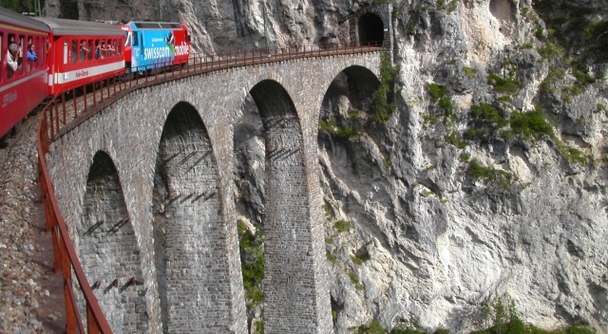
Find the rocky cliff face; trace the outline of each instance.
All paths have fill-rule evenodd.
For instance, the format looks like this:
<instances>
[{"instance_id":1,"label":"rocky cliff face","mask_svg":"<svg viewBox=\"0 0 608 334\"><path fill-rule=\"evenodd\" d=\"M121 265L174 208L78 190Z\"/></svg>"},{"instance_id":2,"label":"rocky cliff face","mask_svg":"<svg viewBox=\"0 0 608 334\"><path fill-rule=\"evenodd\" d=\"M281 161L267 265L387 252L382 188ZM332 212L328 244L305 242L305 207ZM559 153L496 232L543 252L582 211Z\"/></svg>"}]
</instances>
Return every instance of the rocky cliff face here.
<instances>
[{"instance_id":1,"label":"rocky cliff face","mask_svg":"<svg viewBox=\"0 0 608 334\"><path fill-rule=\"evenodd\" d=\"M608 332L608 286L607 147L605 126L608 122L608 108L606 79L608 40L606 1L456 0L393 0L394 63L399 69L394 85L396 110L386 123L375 121L370 92L355 95L340 76L325 98L322 116L327 125L351 129L350 135L324 127L319 130L319 155L325 199L327 247L336 332L342 333L377 319L386 329L405 323L430 331L443 327L459 333L484 326L480 306L485 299L512 297L522 320L547 329L573 323L589 324L604 333ZM245 48L349 40L349 18L373 2L359 0L272 0L260 1L175 0L162 2L163 18L183 21L193 32L197 51L209 53ZM247 144L249 156L239 156L239 175L250 179L239 182L241 207L244 219L263 220L263 140L259 140L261 122L255 119L255 105L246 102L243 114L250 118L235 137L241 146L241 135L259 138ZM105 5L105 9L79 4L79 16L94 19L133 19L133 11ZM133 0L130 5L151 20L159 16L154 4Z\"/></svg>"}]
</instances>

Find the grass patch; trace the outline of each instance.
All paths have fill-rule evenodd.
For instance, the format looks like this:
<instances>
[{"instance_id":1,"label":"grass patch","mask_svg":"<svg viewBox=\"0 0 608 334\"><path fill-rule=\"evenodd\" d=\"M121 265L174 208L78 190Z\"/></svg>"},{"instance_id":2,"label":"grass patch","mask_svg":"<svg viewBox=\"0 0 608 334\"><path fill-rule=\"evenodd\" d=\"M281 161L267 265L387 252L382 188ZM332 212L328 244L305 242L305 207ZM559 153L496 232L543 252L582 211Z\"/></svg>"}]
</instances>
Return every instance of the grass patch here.
<instances>
[{"instance_id":1,"label":"grass patch","mask_svg":"<svg viewBox=\"0 0 608 334\"><path fill-rule=\"evenodd\" d=\"M480 139L484 136L485 132L481 129L472 128L468 129L463 133L463 137L468 140L475 140Z\"/></svg>"},{"instance_id":2,"label":"grass patch","mask_svg":"<svg viewBox=\"0 0 608 334\"><path fill-rule=\"evenodd\" d=\"M427 87L433 103L437 103L445 112L445 116L452 121L455 121L455 116L453 112L454 108L453 102L449 96L447 96L445 87L434 83L429 83Z\"/></svg>"},{"instance_id":3,"label":"grass patch","mask_svg":"<svg viewBox=\"0 0 608 334\"><path fill-rule=\"evenodd\" d=\"M331 253L332 252L326 251L326 257L328 261L334 264L335 264L337 260L336 256Z\"/></svg>"},{"instance_id":4,"label":"grass patch","mask_svg":"<svg viewBox=\"0 0 608 334\"><path fill-rule=\"evenodd\" d=\"M239 246L240 250L243 280L248 309L264 303L264 294L261 286L264 276L264 268L263 239L263 234L260 226L257 226L257 233L253 234L247 227L244 221L237 220L237 230L239 237Z\"/></svg>"},{"instance_id":5,"label":"grass patch","mask_svg":"<svg viewBox=\"0 0 608 334\"><path fill-rule=\"evenodd\" d=\"M489 84L493 86L497 92L510 94L514 94L518 92L520 88L519 83L512 78L508 77L507 78L503 78L494 73L490 73L487 78Z\"/></svg>"},{"instance_id":6,"label":"grass patch","mask_svg":"<svg viewBox=\"0 0 608 334\"><path fill-rule=\"evenodd\" d=\"M352 127L346 126L339 127L337 124L337 121L335 117L331 117L330 119L326 120L320 119L318 123L320 128L325 131L335 134L340 137L347 139L350 139L358 137L360 135L358 131Z\"/></svg>"},{"instance_id":7,"label":"grass patch","mask_svg":"<svg viewBox=\"0 0 608 334\"><path fill-rule=\"evenodd\" d=\"M510 124L513 133L519 135L525 140L536 139L542 135L554 136L553 128L548 124L543 116L541 111L538 108L533 111L527 112L516 112L511 115Z\"/></svg>"},{"instance_id":8,"label":"grass patch","mask_svg":"<svg viewBox=\"0 0 608 334\"><path fill-rule=\"evenodd\" d=\"M355 255L351 255L350 257L354 264L361 265L370 259L369 253L365 253L365 254L359 256Z\"/></svg>"},{"instance_id":9,"label":"grass patch","mask_svg":"<svg viewBox=\"0 0 608 334\"><path fill-rule=\"evenodd\" d=\"M353 272L349 270L347 270L347 275L349 276L351 283L353 283L354 284L356 289L359 290L363 290L364 288L364 287L360 282L358 276Z\"/></svg>"},{"instance_id":10,"label":"grass patch","mask_svg":"<svg viewBox=\"0 0 608 334\"><path fill-rule=\"evenodd\" d=\"M355 333L358 334L386 334L387 332L382 326L377 319L375 319L369 324L360 326L356 329Z\"/></svg>"},{"instance_id":11,"label":"grass patch","mask_svg":"<svg viewBox=\"0 0 608 334\"><path fill-rule=\"evenodd\" d=\"M606 107L606 105L599 103L598 103L596 107L598 113L602 112L603 113L607 116L608 116L608 107Z\"/></svg>"},{"instance_id":12,"label":"grass patch","mask_svg":"<svg viewBox=\"0 0 608 334\"><path fill-rule=\"evenodd\" d=\"M483 179L488 182L494 182L498 184L501 189L506 190L510 190L512 186L512 182L518 179L511 173L505 171L483 166L476 160L478 159L474 159L469 162L469 167L466 172L467 176L473 179Z\"/></svg>"},{"instance_id":13,"label":"grass patch","mask_svg":"<svg viewBox=\"0 0 608 334\"><path fill-rule=\"evenodd\" d=\"M462 149L466 147L466 143L459 138L458 137L456 133L457 132L453 132L449 135L445 137L445 141L450 144L451 144L460 149Z\"/></svg>"},{"instance_id":14,"label":"grass patch","mask_svg":"<svg viewBox=\"0 0 608 334\"><path fill-rule=\"evenodd\" d=\"M395 79L400 69L396 66L392 66L389 52L386 51L382 53L380 68L380 85L372 95L372 103L371 108L376 122L383 124L387 122L396 109L397 107L393 100Z\"/></svg>"},{"instance_id":15,"label":"grass patch","mask_svg":"<svg viewBox=\"0 0 608 334\"><path fill-rule=\"evenodd\" d=\"M471 108L471 113L474 119L478 121L486 122L492 124L498 128L505 127L508 123L503 116L502 116L497 108L489 104L482 104L480 105L473 105Z\"/></svg>"},{"instance_id":16,"label":"grass patch","mask_svg":"<svg viewBox=\"0 0 608 334\"><path fill-rule=\"evenodd\" d=\"M349 231L351 227L351 223L349 221L343 220L339 220L334 223L334 228L339 232L345 232Z\"/></svg>"},{"instance_id":17,"label":"grass patch","mask_svg":"<svg viewBox=\"0 0 608 334\"><path fill-rule=\"evenodd\" d=\"M472 79L476 76L477 72L477 70L476 69L471 67L465 67L467 66L463 67L463 70L465 74L468 79Z\"/></svg>"}]
</instances>

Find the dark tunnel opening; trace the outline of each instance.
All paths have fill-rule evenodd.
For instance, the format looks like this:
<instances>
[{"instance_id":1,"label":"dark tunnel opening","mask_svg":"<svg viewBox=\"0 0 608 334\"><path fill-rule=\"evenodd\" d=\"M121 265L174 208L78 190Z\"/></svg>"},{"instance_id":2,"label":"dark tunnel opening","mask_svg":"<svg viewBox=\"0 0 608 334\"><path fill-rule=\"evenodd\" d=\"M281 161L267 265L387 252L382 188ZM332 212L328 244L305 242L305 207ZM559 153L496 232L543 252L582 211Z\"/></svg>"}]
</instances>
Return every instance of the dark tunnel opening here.
<instances>
[{"instance_id":1,"label":"dark tunnel opening","mask_svg":"<svg viewBox=\"0 0 608 334\"><path fill-rule=\"evenodd\" d=\"M359 40L361 44L376 43L382 43L384 40L384 25L382 19L375 14L368 13L363 15L359 18L358 25Z\"/></svg>"}]
</instances>

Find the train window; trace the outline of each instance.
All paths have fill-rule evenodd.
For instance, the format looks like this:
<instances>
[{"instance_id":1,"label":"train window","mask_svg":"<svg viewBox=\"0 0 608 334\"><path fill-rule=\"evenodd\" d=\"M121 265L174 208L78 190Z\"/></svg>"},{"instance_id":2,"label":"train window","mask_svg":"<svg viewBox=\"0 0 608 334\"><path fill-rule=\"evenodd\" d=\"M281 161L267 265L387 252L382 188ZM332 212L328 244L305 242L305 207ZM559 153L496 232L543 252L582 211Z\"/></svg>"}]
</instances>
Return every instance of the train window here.
<instances>
[{"instance_id":1,"label":"train window","mask_svg":"<svg viewBox=\"0 0 608 334\"><path fill-rule=\"evenodd\" d=\"M93 59L94 49L94 41L91 39L89 39L87 43L87 50L88 48L87 56L87 60L91 60Z\"/></svg>"},{"instance_id":2,"label":"train window","mask_svg":"<svg viewBox=\"0 0 608 334\"><path fill-rule=\"evenodd\" d=\"M99 59L101 56L101 51L100 40L96 39L95 42L95 59Z\"/></svg>"},{"instance_id":3,"label":"train window","mask_svg":"<svg viewBox=\"0 0 608 334\"><path fill-rule=\"evenodd\" d=\"M131 42L132 34L131 32L128 32L125 40L125 47L127 47L131 46Z\"/></svg>"},{"instance_id":4,"label":"train window","mask_svg":"<svg viewBox=\"0 0 608 334\"><path fill-rule=\"evenodd\" d=\"M8 40L6 45L7 49L6 58L7 56L7 79L13 78L19 71L19 67L21 67L19 60L19 52L18 50L14 57L12 56L9 50L12 44L16 44L17 40L15 34L7 34L7 40Z\"/></svg>"},{"instance_id":5,"label":"train window","mask_svg":"<svg viewBox=\"0 0 608 334\"><path fill-rule=\"evenodd\" d=\"M117 46L118 46L117 53L118 51L118 56L122 56L122 44L119 42Z\"/></svg>"},{"instance_id":6,"label":"train window","mask_svg":"<svg viewBox=\"0 0 608 334\"><path fill-rule=\"evenodd\" d=\"M33 49L32 47L33 43L32 37L28 35L27 41L27 45L24 49L23 54L23 58L24 56L23 62L25 63L26 71L28 74L31 70L33 65L33 57L31 53Z\"/></svg>"},{"instance_id":7,"label":"train window","mask_svg":"<svg viewBox=\"0 0 608 334\"><path fill-rule=\"evenodd\" d=\"M67 64L68 62L68 41L66 40L64 40L63 51L63 64Z\"/></svg>"},{"instance_id":8,"label":"train window","mask_svg":"<svg viewBox=\"0 0 608 334\"><path fill-rule=\"evenodd\" d=\"M133 37L133 44L131 45L136 46L140 45L138 43L138 34L137 32L133 32L132 39Z\"/></svg>"},{"instance_id":9,"label":"train window","mask_svg":"<svg viewBox=\"0 0 608 334\"><path fill-rule=\"evenodd\" d=\"M113 39L109 39L107 42L107 48L106 46L107 53L107 57L114 57L115 55L115 44L114 46L115 40Z\"/></svg>"},{"instance_id":10,"label":"train window","mask_svg":"<svg viewBox=\"0 0 608 334\"><path fill-rule=\"evenodd\" d=\"M71 59L72 63L76 63L78 60L78 40L74 39L72 40L71 41Z\"/></svg>"},{"instance_id":11,"label":"train window","mask_svg":"<svg viewBox=\"0 0 608 334\"><path fill-rule=\"evenodd\" d=\"M80 60L81 62L86 61L90 52L90 48L89 48L86 40L81 40L80 43L80 48L79 52L80 56Z\"/></svg>"}]
</instances>

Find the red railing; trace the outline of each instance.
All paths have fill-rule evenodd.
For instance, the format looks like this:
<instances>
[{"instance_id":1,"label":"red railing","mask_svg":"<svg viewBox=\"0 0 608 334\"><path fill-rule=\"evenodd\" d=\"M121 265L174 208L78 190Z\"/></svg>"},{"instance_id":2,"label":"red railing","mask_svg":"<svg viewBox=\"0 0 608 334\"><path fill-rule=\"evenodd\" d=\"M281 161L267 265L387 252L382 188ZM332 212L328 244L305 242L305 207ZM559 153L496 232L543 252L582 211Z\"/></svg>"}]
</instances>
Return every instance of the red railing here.
<instances>
[{"instance_id":1,"label":"red railing","mask_svg":"<svg viewBox=\"0 0 608 334\"><path fill-rule=\"evenodd\" d=\"M382 44L316 45L308 46L296 46L266 50L243 51L218 55L192 55L187 63L173 71L161 66L137 75L127 81L125 76L109 78L88 86L84 86L64 93L56 97L43 109L37 135L37 146L39 161L39 173L42 196L46 211L47 231L51 231L54 253L55 271L63 273L63 282L66 316L66 333L113 333L87 280L70 238L67 226L61 214L46 164L46 157L51 143L101 110L134 90L164 82L227 68L253 65L299 58L329 56L378 51L382 49ZM73 288L74 284L73 274L84 297L86 309L87 331L82 320Z\"/></svg>"}]
</instances>

